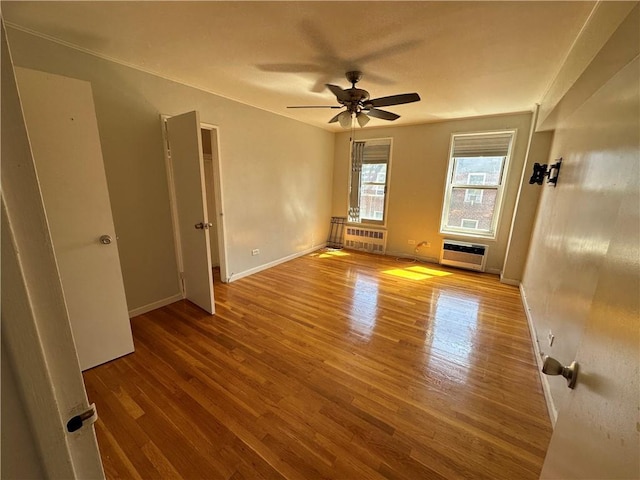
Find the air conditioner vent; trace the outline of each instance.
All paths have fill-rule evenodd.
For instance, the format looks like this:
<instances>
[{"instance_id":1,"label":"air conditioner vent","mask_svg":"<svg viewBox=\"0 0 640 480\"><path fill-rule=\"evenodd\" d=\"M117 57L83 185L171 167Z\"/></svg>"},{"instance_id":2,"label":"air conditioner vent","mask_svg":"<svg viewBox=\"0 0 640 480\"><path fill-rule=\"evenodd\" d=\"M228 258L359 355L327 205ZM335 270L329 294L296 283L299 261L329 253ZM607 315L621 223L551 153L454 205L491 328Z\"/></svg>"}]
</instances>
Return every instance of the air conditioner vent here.
<instances>
[{"instance_id":1,"label":"air conditioner vent","mask_svg":"<svg viewBox=\"0 0 640 480\"><path fill-rule=\"evenodd\" d=\"M484 272L488 247L485 245L481 245L455 241L451 240L444 240L440 257L440 264L478 271Z\"/></svg>"}]
</instances>

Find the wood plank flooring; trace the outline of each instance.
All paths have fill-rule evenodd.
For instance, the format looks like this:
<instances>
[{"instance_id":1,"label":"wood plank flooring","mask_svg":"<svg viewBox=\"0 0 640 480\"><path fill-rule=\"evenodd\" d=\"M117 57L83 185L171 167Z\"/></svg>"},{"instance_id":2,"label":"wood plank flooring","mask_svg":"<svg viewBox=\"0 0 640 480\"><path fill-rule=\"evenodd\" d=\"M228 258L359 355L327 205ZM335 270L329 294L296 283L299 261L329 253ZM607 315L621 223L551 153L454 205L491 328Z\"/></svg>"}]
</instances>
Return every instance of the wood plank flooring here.
<instances>
[{"instance_id":1,"label":"wood plank flooring","mask_svg":"<svg viewBox=\"0 0 640 480\"><path fill-rule=\"evenodd\" d=\"M99 416L96 429L107 478L268 479L533 479L539 476L551 431L525 317L517 288L498 283L498 277L348 251L319 251L226 285L215 283L216 315L212 317L188 302L180 302L132 319L136 352L84 373L89 399L97 405Z\"/></svg>"}]
</instances>

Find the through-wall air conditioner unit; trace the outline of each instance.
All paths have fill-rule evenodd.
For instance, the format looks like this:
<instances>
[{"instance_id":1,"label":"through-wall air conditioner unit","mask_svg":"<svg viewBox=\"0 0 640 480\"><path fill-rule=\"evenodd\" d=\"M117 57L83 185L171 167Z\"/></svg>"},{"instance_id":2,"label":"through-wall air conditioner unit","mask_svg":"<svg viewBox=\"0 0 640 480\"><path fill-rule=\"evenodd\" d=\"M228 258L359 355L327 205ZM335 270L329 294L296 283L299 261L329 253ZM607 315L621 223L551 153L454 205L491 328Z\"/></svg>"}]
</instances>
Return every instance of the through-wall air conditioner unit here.
<instances>
[{"instance_id":1,"label":"through-wall air conditioner unit","mask_svg":"<svg viewBox=\"0 0 640 480\"><path fill-rule=\"evenodd\" d=\"M444 239L440 257L440 264L450 266L466 269L484 272L488 248L486 245L481 245Z\"/></svg>"}]
</instances>

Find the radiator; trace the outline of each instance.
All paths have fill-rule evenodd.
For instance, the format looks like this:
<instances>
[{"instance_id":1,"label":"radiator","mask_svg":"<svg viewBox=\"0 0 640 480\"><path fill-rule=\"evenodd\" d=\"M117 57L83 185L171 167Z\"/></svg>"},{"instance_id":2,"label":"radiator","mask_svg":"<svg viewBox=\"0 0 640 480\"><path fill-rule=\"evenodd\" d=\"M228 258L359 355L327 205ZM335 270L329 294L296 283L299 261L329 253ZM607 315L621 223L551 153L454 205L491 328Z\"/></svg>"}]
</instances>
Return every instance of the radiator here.
<instances>
[{"instance_id":1,"label":"radiator","mask_svg":"<svg viewBox=\"0 0 640 480\"><path fill-rule=\"evenodd\" d=\"M440 264L445 265L472 270L484 272L488 247L485 245L480 245L444 239L440 257Z\"/></svg>"},{"instance_id":2,"label":"radiator","mask_svg":"<svg viewBox=\"0 0 640 480\"><path fill-rule=\"evenodd\" d=\"M347 227L345 232L344 243L345 248L379 254L384 254L386 250L386 231L368 228L354 227Z\"/></svg>"}]
</instances>

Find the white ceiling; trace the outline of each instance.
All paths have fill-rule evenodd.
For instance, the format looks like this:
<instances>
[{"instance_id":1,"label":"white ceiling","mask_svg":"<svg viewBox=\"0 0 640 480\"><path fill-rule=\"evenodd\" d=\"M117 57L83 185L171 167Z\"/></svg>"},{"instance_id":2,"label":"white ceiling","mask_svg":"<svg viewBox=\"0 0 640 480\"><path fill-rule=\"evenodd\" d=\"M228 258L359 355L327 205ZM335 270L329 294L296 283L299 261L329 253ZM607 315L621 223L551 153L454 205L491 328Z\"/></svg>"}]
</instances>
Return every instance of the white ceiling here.
<instances>
[{"instance_id":1,"label":"white ceiling","mask_svg":"<svg viewBox=\"0 0 640 480\"><path fill-rule=\"evenodd\" d=\"M448 2L342 1L228 2L215 1L185 2L52 2L2 1L2 13L6 22L131 66L244 103L328 129L339 129L339 125L326 123L338 110L322 109L286 109L288 105L338 105L330 92L322 88L325 82L349 87L343 72L356 68L365 74L358 86L369 91L372 98L415 91L423 98L419 103L384 108L402 116L394 124L407 124L529 110L543 98L596 2ZM372 119L368 126L389 125L385 120Z\"/></svg>"}]
</instances>

